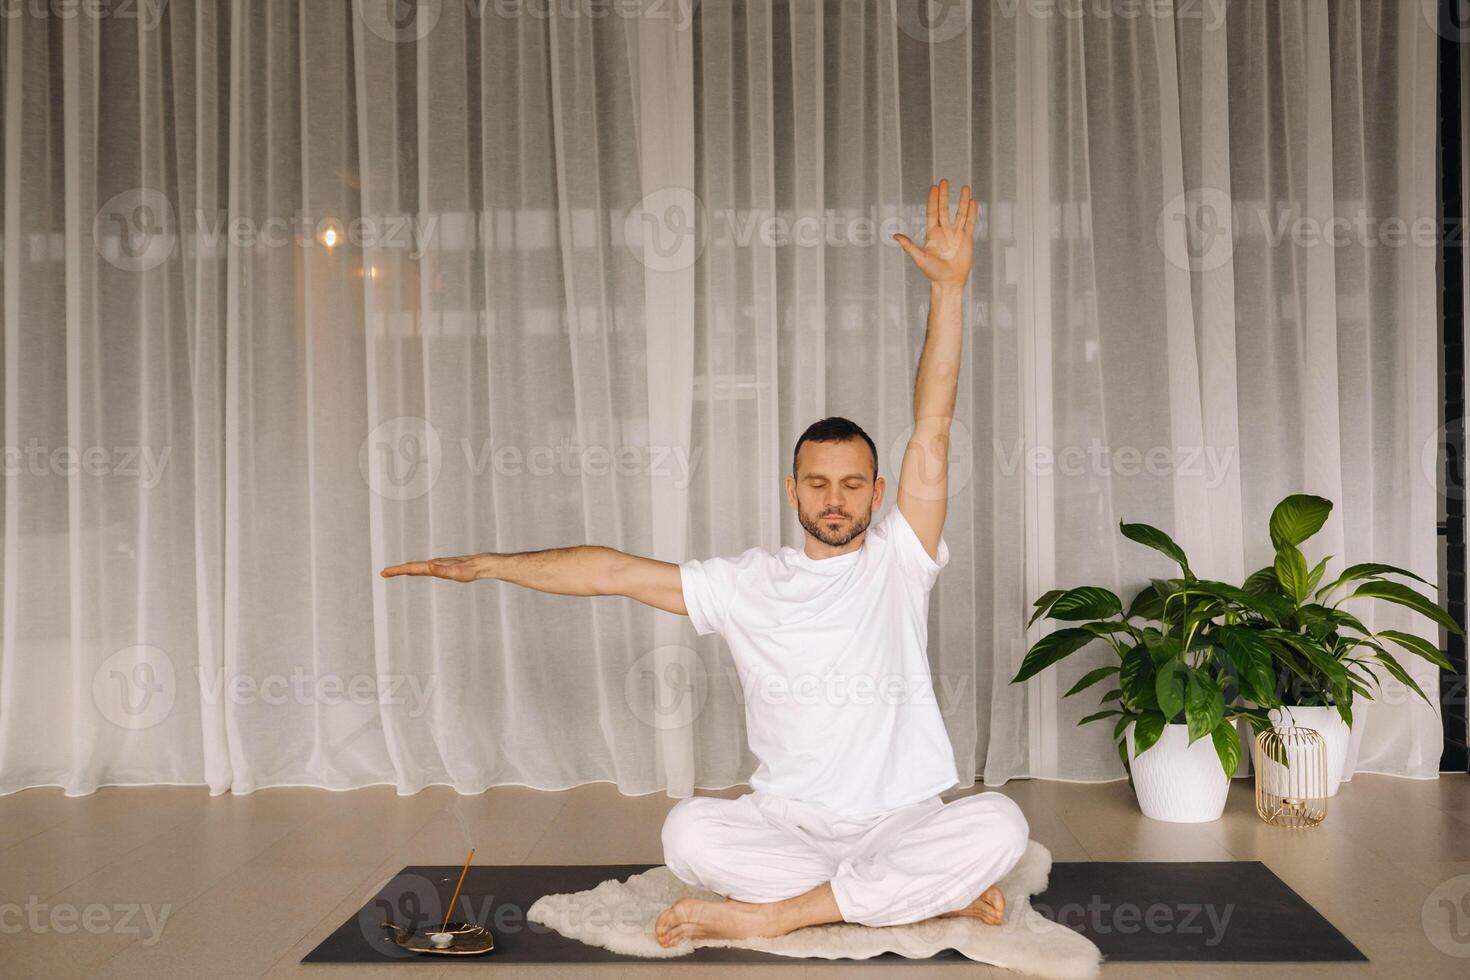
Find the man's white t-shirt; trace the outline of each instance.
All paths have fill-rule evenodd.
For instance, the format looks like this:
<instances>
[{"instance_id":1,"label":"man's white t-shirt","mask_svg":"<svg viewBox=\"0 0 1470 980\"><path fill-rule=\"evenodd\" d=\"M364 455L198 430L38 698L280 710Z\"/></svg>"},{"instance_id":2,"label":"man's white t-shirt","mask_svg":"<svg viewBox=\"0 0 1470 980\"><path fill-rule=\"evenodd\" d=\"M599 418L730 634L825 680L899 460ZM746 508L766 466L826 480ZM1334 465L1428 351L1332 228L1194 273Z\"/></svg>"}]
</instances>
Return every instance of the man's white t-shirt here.
<instances>
[{"instance_id":1,"label":"man's white t-shirt","mask_svg":"<svg viewBox=\"0 0 1470 980\"><path fill-rule=\"evenodd\" d=\"M742 685L749 744L760 765L750 779L751 789L819 804L845 817L865 817L931 797L959 783L953 752L934 693L926 650L928 597L939 572L949 561L949 549L941 537L937 560L931 557L896 505L870 525L860 549L831 558L815 559L788 545L773 553L757 546L732 557L685 561L680 566L684 600L698 634L720 633L726 640Z\"/></svg>"}]
</instances>

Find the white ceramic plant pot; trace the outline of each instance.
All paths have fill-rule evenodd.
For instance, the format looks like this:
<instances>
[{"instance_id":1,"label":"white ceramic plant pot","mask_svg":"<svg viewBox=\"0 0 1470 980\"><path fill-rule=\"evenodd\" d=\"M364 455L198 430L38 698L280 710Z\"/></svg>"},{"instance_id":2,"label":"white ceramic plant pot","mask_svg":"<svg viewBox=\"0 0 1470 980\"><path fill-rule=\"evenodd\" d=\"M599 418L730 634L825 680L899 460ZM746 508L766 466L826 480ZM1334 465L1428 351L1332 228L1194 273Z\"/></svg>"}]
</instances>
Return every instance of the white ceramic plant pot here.
<instances>
[{"instance_id":1,"label":"white ceramic plant pot","mask_svg":"<svg viewBox=\"0 0 1470 980\"><path fill-rule=\"evenodd\" d=\"M1213 821L1221 817L1231 783L1222 767L1211 737L1207 735L1189 745L1187 724L1166 724L1158 741L1140 755L1135 754L1134 725L1130 724L1125 734L1136 796L1144 816L1163 821L1189 823Z\"/></svg>"},{"instance_id":2,"label":"white ceramic plant pot","mask_svg":"<svg viewBox=\"0 0 1470 980\"><path fill-rule=\"evenodd\" d=\"M1298 727L1316 730L1322 735L1326 747L1327 789L1328 798L1334 796L1337 792L1343 771L1350 738L1350 730L1334 706L1288 706L1284 708L1269 710L1268 716L1274 728Z\"/></svg>"}]
</instances>

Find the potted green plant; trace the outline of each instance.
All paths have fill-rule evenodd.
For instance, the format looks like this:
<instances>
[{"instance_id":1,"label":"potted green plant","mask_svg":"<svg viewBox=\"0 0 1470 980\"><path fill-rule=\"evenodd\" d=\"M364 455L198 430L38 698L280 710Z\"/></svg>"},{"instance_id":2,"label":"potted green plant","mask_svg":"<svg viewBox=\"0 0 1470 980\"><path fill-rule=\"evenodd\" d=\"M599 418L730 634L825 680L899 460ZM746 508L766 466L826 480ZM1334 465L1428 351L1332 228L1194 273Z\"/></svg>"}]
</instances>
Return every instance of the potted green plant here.
<instances>
[{"instance_id":1,"label":"potted green plant","mask_svg":"<svg viewBox=\"0 0 1470 980\"><path fill-rule=\"evenodd\" d=\"M1413 572L1384 563L1368 562L1351 565L1328 584L1320 585L1330 555L1309 568L1300 546L1323 527L1334 506L1329 499L1297 493L1282 500L1272 512L1269 529L1276 560L1248 577L1243 589L1257 599L1254 608L1238 607L1240 622L1269 650L1277 680L1268 715L1274 726L1296 725L1317 730L1327 745L1328 796L1335 794L1341 779L1353 721L1352 708L1356 695L1369 700L1381 685L1373 667L1380 667L1432 707L1432 701L1386 645L1391 644L1446 670L1451 666L1435 644L1417 635L1393 629L1369 631L1358 617L1340 606L1351 599L1376 599L1404 606L1460 636L1463 629L1433 600L1390 576L1431 584Z\"/></svg>"},{"instance_id":2,"label":"potted green plant","mask_svg":"<svg viewBox=\"0 0 1470 980\"><path fill-rule=\"evenodd\" d=\"M1115 717L1113 739L1145 816L1173 822L1200 822L1219 818L1232 777L1239 766L1240 744L1235 720L1245 717L1257 731L1269 724L1266 711L1275 704L1269 651L1245 626L1231 633L1243 610L1272 603L1226 583L1197 579L1183 550L1164 532L1148 524L1120 522L1124 537L1164 553L1180 566L1181 578L1155 579L1136 594L1125 610L1116 593L1094 586L1049 591L1037 600L1029 626L1042 616L1073 624L1045 635L1029 649L1012 683L1020 683L1100 639L1112 648L1117 661L1086 672L1063 696L1073 696L1108 678L1116 685L1101 695L1102 709L1079 720L1079 724ZM1256 700L1252 707L1237 704L1242 692Z\"/></svg>"}]
</instances>

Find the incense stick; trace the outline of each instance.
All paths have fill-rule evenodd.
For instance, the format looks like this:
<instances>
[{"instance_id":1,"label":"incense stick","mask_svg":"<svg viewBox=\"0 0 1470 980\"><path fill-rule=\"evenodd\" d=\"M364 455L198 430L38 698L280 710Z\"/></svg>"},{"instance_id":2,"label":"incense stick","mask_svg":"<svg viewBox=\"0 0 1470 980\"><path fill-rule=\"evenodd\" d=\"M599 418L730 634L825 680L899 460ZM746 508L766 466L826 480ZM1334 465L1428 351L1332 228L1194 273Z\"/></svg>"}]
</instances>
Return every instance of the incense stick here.
<instances>
[{"instance_id":1,"label":"incense stick","mask_svg":"<svg viewBox=\"0 0 1470 980\"><path fill-rule=\"evenodd\" d=\"M475 853L475 849L472 847L463 869L457 885L447 909L443 926L441 928L441 932L447 931L447 925L468 869Z\"/></svg>"}]
</instances>

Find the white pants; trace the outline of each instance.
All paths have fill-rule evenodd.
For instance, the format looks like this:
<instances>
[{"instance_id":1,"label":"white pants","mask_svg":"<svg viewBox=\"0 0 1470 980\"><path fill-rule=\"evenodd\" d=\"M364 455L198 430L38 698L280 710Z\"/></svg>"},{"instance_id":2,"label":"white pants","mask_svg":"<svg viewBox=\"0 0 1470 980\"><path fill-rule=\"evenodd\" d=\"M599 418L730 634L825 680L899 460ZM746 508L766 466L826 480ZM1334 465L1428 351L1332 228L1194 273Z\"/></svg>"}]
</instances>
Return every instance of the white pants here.
<instances>
[{"instance_id":1,"label":"white pants","mask_svg":"<svg viewBox=\"0 0 1470 980\"><path fill-rule=\"evenodd\" d=\"M1015 866L1029 843L1029 826L1019 806L1001 793L989 791L945 803L937 796L863 819L844 818L818 805L754 791L736 799L691 797L680 800L667 815L661 834L666 865L681 881L742 902L767 903L797 896L829 881L843 920L877 927L912 922L965 907Z\"/></svg>"}]
</instances>

